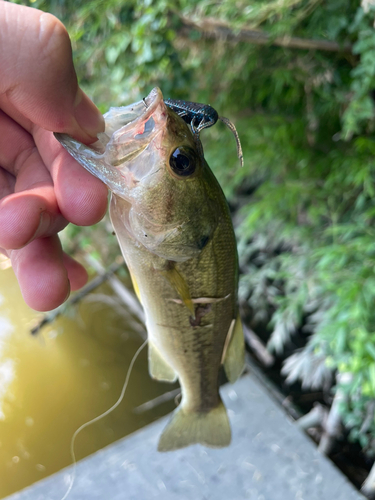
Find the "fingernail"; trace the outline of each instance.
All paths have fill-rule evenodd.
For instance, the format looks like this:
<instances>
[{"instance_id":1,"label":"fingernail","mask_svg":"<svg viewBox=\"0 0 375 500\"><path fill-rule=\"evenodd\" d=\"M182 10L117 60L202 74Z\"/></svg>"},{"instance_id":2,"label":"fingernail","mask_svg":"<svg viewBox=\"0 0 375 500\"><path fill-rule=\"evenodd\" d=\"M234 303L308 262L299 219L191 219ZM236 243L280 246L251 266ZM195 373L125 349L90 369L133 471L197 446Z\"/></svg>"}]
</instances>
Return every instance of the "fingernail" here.
<instances>
[{"instance_id":1,"label":"fingernail","mask_svg":"<svg viewBox=\"0 0 375 500\"><path fill-rule=\"evenodd\" d=\"M62 303L67 302L65 301L69 298L71 290L71 287L69 279L68 280L68 288L69 288L66 296Z\"/></svg>"},{"instance_id":2,"label":"fingernail","mask_svg":"<svg viewBox=\"0 0 375 500\"><path fill-rule=\"evenodd\" d=\"M91 137L96 138L98 133L104 131L105 126L103 117L95 105L81 89L79 89L76 98L74 106L75 106L74 116L78 124L82 130Z\"/></svg>"}]
</instances>

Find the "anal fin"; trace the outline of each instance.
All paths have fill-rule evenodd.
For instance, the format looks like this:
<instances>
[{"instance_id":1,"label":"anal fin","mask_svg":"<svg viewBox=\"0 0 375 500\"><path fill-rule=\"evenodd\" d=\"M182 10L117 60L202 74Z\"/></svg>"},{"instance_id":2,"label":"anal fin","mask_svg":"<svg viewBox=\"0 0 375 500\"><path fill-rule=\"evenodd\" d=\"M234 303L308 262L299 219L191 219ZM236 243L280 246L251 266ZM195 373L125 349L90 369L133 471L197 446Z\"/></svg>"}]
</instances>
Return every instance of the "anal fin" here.
<instances>
[{"instance_id":1,"label":"anal fin","mask_svg":"<svg viewBox=\"0 0 375 500\"><path fill-rule=\"evenodd\" d=\"M173 369L164 359L157 348L149 341L148 348L149 372L151 377L155 379L160 381L175 382L177 379L177 374Z\"/></svg>"},{"instance_id":2,"label":"anal fin","mask_svg":"<svg viewBox=\"0 0 375 500\"><path fill-rule=\"evenodd\" d=\"M225 343L222 363L223 363L226 375L229 381L233 383L237 380L243 371L245 360L245 347L244 338L241 320L239 313L235 321L233 320Z\"/></svg>"}]
</instances>

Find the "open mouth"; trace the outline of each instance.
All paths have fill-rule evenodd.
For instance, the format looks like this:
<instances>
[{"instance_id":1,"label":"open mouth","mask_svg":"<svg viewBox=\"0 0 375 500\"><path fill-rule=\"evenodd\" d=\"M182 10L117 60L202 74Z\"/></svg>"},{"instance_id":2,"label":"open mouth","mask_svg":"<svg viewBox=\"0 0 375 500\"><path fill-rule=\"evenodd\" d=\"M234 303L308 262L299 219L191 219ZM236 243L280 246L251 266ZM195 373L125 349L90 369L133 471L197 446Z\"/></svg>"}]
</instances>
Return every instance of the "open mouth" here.
<instances>
[{"instance_id":1,"label":"open mouth","mask_svg":"<svg viewBox=\"0 0 375 500\"><path fill-rule=\"evenodd\" d=\"M93 144L88 146L77 141L65 134L55 133L55 137L63 146L84 168L107 184L110 189L116 193L124 190L119 188L120 184L124 184L124 178L130 174L138 179L143 177L148 172L136 172L139 168L134 168L134 161L147 147L161 130L167 119L167 114L160 89L156 87L142 101L123 107L111 108L104 116L106 126L105 132L98 134L98 140Z\"/></svg>"},{"instance_id":2,"label":"open mouth","mask_svg":"<svg viewBox=\"0 0 375 500\"><path fill-rule=\"evenodd\" d=\"M104 115L106 126L105 132L97 136L101 146L106 145L112 140L118 142L123 142L122 136L127 136L128 131L132 130L132 136L136 139L144 134L146 127L148 132L152 131L150 124L147 128L146 126L163 98L162 94L159 88L154 88L145 99L136 103L124 107L112 108ZM93 147L96 149L95 143Z\"/></svg>"},{"instance_id":3,"label":"open mouth","mask_svg":"<svg viewBox=\"0 0 375 500\"><path fill-rule=\"evenodd\" d=\"M154 114L160 103L163 102L163 97L159 88L154 88L145 99L136 103L123 107L111 108L108 112L104 114L105 124L105 131L98 134L98 140L93 144L89 146L83 144L73 139L65 134L55 133L55 136L64 147L70 152L73 150L78 154L92 158L105 160L109 165L116 166L134 156L135 153L144 149L152 138L156 131L156 124Z\"/></svg>"}]
</instances>

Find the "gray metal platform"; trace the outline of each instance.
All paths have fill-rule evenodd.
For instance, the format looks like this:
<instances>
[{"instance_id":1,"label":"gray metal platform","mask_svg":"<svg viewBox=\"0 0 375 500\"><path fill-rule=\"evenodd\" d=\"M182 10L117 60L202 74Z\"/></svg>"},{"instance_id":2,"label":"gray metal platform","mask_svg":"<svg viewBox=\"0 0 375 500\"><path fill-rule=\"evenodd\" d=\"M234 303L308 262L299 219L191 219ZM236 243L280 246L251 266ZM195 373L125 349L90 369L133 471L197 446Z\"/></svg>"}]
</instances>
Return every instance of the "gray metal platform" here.
<instances>
[{"instance_id":1,"label":"gray metal platform","mask_svg":"<svg viewBox=\"0 0 375 500\"><path fill-rule=\"evenodd\" d=\"M207 449L197 445L186 449L162 454L156 451L158 438L167 420L163 419L112 445L79 462L77 466L75 484L67 500L149 500L153 499L178 500L363 500L364 498L328 459L319 454L315 446L289 419L269 396L252 375L246 375L233 386L228 385L222 388L223 399L228 409L233 431L232 445L228 448L220 450ZM68 468L10 497L6 500L61 500L67 488L71 469Z\"/></svg>"}]
</instances>

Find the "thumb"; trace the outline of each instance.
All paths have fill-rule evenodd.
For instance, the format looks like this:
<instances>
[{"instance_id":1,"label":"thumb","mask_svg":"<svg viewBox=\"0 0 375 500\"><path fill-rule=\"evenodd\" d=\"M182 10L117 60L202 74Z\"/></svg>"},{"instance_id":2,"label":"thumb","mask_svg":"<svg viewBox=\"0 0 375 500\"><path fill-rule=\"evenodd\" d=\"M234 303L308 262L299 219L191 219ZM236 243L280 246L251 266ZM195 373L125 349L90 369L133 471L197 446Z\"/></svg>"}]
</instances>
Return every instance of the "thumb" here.
<instances>
[{"instance_id":1,"label":"thumb","mask_svg":"<svg viewBox=\"0 0 375 500\"><path fill-rule=\"evenodd\" d=\"M0 106L17 121L28 128L27 122L30 122L50 131L68 133L83 142L91 142L104 127L104 122L100 112L79 87L72 59L72 51L69 36L64 26L56 17L32 8L0 1Z\"/></svg>"}]
</instances>

